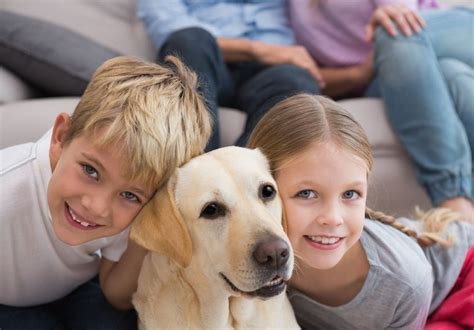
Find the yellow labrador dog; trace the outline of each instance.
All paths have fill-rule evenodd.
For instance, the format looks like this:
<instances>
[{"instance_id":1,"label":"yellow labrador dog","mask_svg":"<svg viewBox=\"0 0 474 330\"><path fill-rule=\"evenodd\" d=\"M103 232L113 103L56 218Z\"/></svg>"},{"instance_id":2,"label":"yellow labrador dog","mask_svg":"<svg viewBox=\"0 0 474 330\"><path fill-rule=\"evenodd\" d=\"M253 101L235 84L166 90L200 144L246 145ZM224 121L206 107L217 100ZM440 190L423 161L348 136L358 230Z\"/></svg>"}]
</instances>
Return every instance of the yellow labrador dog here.
<instances>
[{"instance_id":1,"label":"yellow labrador dog","mask_svg":"<svg viewBox=\"0 0 474 330\"><path fill-rule=\"evenodd\" d=\"M225 147L195 158L175 172L165 187L161 189L140 213L131 230L131 238L151 251L145 258L138 281L138 289L133 298L133 304L138 312L140 329L191 329L298 328L291 306L285 294L286 283L293 271L293 252L282 226L282 206L266 159L260 151L236 147Z\"/></svg>"}]
</instances>

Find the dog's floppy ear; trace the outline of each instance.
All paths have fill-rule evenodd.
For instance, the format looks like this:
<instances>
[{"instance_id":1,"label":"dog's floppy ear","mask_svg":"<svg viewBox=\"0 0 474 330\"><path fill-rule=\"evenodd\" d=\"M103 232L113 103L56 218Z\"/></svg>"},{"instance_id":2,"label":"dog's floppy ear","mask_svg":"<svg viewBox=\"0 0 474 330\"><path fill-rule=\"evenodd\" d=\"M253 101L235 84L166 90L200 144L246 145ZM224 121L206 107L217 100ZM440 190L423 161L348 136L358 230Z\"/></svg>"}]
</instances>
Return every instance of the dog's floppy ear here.
<instances>
[{"instance_id":1,"label":"dog's floppy ear","mask_svg":"<svg viewBox=\"0 0 474 330\"><path fill-rule=\"evenodd\" d=\"M180 266L184 268L188 266L191 260L192 254L192 242L183 218L176 206L174 193L176 182L175 174L155 195L140 212L131 227L130 238L148 250L154 251L167 256L176 261Z\"/></svg>"}]
</instances>

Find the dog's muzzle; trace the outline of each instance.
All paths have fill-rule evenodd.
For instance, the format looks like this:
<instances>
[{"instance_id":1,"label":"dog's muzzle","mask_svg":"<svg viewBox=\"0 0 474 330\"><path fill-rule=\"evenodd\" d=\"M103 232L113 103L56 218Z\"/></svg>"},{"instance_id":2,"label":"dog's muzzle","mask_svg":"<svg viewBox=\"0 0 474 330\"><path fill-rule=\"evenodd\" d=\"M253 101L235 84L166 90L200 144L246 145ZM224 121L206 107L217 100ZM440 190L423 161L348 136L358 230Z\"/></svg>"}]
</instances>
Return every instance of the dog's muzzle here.
<instances>
[{"instance_id":1,"label":"dog's muzzle","mask_svg":"<svg viewBox=\"0 0 474 330\"><path fill-rule=\"evenodd\" d=\"M288 271L291 252L287 242L281 238L276 236L273 236L265 240L261 241L256 244L252 254L252 257L260 274L264 273L265 277L269 279L263 286L256 290L251 292L247 292L240 289L227 277L222 273L220 273L221 277L225 280L232 290L246 295L267 298L277 295L283 292L286 287L286 283L289 279L290 275Z\"/></svg>"}]
</instances>

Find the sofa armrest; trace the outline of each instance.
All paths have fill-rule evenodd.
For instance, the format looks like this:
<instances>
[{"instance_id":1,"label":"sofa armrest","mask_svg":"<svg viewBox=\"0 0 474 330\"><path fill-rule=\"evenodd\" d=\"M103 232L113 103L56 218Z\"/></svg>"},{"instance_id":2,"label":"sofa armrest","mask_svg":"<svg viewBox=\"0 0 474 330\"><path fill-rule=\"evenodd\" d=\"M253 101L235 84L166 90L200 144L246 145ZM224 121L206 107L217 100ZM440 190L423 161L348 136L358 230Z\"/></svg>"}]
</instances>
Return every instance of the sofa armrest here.
<instances>
[{"instance_id":1,"label":"sofa armrest","mask_svg":"<svg viewBox=\"0 0 474 330\"><path fill-rule=\"evenodd\" d=\"M4 104L7 103L36 97L38 95L37 91L11 72L4 67L0 66L0 104Z\"/></svg>"},{"instance_id":2,"label":"sofa armrest","mask_svg":"<svg viewBox=\"0 0 474 330\"><path fill-rule=\"evenodd\" d=\"M61 112L72 113L80 99L77 97L66 97L64 98L47 98L9 103L0 106L0 149L18 144L36 141L53 126L56 116Z\"/></svg>"}]
</instances>

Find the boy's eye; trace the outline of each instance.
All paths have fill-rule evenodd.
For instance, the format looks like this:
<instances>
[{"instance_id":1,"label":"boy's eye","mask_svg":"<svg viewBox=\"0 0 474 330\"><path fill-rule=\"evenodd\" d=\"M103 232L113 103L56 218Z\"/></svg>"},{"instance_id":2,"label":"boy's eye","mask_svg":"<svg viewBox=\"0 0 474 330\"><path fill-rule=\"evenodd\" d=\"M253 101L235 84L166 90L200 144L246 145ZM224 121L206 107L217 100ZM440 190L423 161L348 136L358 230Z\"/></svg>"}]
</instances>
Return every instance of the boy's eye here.
<instances>
[{"instance_id":1,"label":"boy's eye","mask_svg":"<svg viewBox=\"0 0 474 330\"><path fill-rule=\"evenodd\" d=\"M131 201L135 201L140 202L139 198L133 193L126 191L121 193L123 197L127 200Z\"/></svg>"},{"instance_id":2,"label":"boy's eye","mask_svg":"<svg viewBox=\"0 0 474 330\"><path fill-rule=\"evenodd\" d=\"M359 195L356 191L352 190L350 190L343 193L343 195L344 199L348 199L350 200L355 199L359 197Z\"/></svg>"},{"instance_id":3,"label":"boy's eye","mask_svg":"<svg viewBox=\"0 0 474 330\"><path fill-rule=\"evenodd\" d=\"M91 177L96 180L98 179L98 173L95 168L89 165L85 164L83 165L82 165L84 173L90 177Z\"/></svg>"},{"instance_id":4,"label":"boy's eye","mask_svg":"<svg viewBox=\"0 0 474 330\"><path fill-rule=\"evenodd\" d=\"M310 190L303 190L299 192L298 192L297 196L304 199L307 199L316 197L316 195L314 191Z\"/></svg>"}]
</instances>

